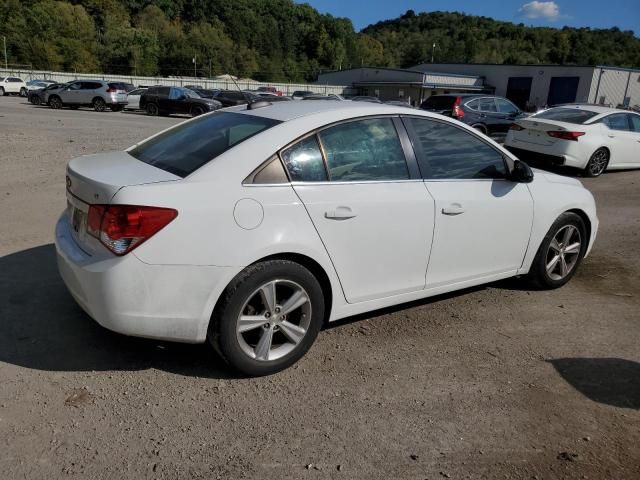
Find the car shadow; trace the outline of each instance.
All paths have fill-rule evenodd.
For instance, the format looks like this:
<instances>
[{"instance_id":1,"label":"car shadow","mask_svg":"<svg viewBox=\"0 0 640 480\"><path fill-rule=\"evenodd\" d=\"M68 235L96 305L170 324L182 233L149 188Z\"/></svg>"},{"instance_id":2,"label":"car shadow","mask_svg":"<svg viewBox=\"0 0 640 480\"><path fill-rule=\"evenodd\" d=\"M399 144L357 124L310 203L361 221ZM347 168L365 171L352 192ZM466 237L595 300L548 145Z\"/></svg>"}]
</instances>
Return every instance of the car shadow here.
<instances>
[{"instance_id":1,"label":"car shadow","mask_svg":"<svg viewBox=\"0 0 640 480\"><path fill-rule=\"evenodd\" d=\"M557 359L547 360L568 383L585 396L596 402L621 408L640 410L640 363L628 360L616 358L561 358Z\"/></svg>"},{"instance_id":2,"label":"car shadow","mask_svg":"<svg viewBox=\"0 0 640 480\"><path fill-rule=\"evenodd\" d=\"M49 371L99 371L122 370L132 371L154 368L182 375L211 378L234 378L235 374L215 354L208 344L200 345L190 345L133 338L111 332L101 327L82 311L67 291L65 286L57 271L54 245L48 244L0 257L0 361L27 368Z\"/></svg>"}]
</instances>

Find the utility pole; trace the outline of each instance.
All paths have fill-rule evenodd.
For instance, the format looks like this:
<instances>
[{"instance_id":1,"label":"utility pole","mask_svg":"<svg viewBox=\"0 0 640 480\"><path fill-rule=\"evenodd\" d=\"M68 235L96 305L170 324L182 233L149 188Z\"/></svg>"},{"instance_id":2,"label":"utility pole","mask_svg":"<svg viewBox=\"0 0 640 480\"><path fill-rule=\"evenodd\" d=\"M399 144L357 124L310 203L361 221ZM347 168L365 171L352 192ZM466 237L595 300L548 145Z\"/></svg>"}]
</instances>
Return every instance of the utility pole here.
<instances>
[{"instance_id":1,"label":"utility pole","mask_svg":"<svg viewBox=\"0 0 640 480\"><path fill-rule=\"evenodd\" d=\"M4 53L5 65L5 69L8 69L7 53L6 46L6 36L3 35Z\"/></svg>"},{"instance_id":2,"label":"utility pole","mask_svg":"<svg viewBox=\"0 0 640 480\"><path fill-rule=\"evenodd\" d=\"M193 60L194 66L194 77L197 77L197 54L194 54Z\"/></svg>"},{"instance_id":3,"label":"utility pole","mask_svg":"<svg viewBox=\"0 0 640 480\"><path fill-rule=\"evenodd\" d=\"M432 51L431 62L433 65L434 61L434 56L436 45L435 41L432 46Z\"/></svg>"},{"instance_id":4,"label":"utility pole","mask_svg":"<svg viewBox=\"0 0 640 480\"><path fill-rule=\"evenodd\" d=\"M209 60L209 78L212 78L212 61L210 57Z\"/></svg>"}]
</instances>

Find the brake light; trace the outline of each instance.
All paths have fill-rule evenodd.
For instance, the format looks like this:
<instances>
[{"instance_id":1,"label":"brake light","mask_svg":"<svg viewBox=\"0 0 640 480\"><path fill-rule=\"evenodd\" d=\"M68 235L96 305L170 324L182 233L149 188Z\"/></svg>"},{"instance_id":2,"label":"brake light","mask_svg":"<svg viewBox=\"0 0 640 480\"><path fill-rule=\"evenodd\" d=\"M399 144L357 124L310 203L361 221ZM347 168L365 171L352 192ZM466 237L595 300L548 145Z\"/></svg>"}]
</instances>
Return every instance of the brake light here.
<instances>
[{"instance_id":1,"label":"brake light","mask_svg":"<svg viewBox=\"0 0 640 480\"><path fill-rule=\"evenodd\" d=\"M568 131L547 131L547 134L552 137L562 139L573 141L578 141L578 138L586 134L586 132Z\"/></svg>"},{"instance_id":2,"label":"brake light","mask_svg":"<svg viewBox=\"0 0 640 480\"><path fill-rule=\"evenodd\" d=\"M525 128L518 124L514 123L512 123L510 127L510 130L519 131L525 130Z\"/></svg>"},{"instance_id":3,"label":"brake light","mask_svg":"<svg viewBox=\"0 0 640 480\"><path fill-rule=\"evenodd\" d=\"M462 97L457 97L453 105L452 114L453 117L458 118L463 118L465 114L463 110L462 110L460 106L462 99Z\"/></svg>"},{"instance_id":4,"label":"brake light","mask_svg":"<svg viewBox=\"0 0 640 480\"><path fill-rule=\"evenodd\" d=\"M105 91L108 93L115 93L119 90L118 89L111 87L110 87Z\"/></svg>"},{"instance_id":5,"label":"brake light","mask_svg":"<svg viewBox=\"0 0 640 480\"><path fill-rule=\"evenodd\" d=\"M178 212L173 209L157 207L126 205L90 205L87 221L87 232L96 238L111 251L117 255L125 255L154 235L177 217Z\"/></svg>"}]
</instances>

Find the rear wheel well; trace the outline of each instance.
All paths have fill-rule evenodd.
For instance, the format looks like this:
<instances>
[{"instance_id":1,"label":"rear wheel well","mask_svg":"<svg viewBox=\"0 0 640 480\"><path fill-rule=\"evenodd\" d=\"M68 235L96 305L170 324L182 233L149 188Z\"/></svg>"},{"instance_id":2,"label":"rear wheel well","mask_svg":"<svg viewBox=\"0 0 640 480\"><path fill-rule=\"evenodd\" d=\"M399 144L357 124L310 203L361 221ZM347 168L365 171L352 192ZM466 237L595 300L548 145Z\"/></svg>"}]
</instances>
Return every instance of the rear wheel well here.
<instances>
[{"instance_id":1,"label":"rear wheel well","mask_svg":"<svg viewBox=\"0 0 640 480\"><path fill-rule=\"evenodd\" d=\"M583 221L585 225L587 238L586 239L587 244L587 248L589 247L589 243L591 238L591 234L592 228L591 222L588 216L583 210L577 209L572 209L567 211L568 212L573 213L579 216Z\"/></svg>"},{"instance_id":2,"label":"rear wheel well","mask_svg":"<svg viewBox=\"0 0 640 480\"><path fill-rule=\"evenodd\" d=\"M328 276L322 266L310 257L301 254L293 253L281 253L261 258L250 265L272 260L288 260L300 264L309 270L316 278L320 284L325 302L325 317L323 320L323 324L327 323L330 316L332 304L332 290L331 283ZM225 296L224 290L217 301L213 311L215 312L218 307L218 305Z\"/></svg>"}]
</instances>

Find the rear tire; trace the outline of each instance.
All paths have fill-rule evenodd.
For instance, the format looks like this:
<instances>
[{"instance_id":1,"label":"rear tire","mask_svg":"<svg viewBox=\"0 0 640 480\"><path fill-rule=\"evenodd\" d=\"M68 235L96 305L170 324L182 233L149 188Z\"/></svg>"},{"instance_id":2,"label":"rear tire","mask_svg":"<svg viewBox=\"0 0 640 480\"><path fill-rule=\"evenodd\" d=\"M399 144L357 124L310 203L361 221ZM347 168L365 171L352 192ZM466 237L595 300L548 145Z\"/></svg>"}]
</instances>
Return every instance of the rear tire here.
<instances>
[{"instance_id":1,"label":"rear tire","mask_svg":"<svg viewBox=\"0 0 640 480\"><path fill-rule=\"evenodd\" d=\"M147 115L152 116L157 116L159 113L159 109L157 104L153 103L148 103L145 108Z\"/></svg>"},{"instance_id":2,"label":"rear tire","mask_svg":"<svg viewBox=\"0 0 640 480\"><path fill-rule=\"evenodd\" d=\"M325 303L321 286L315 276L302 265L286 260L270 260L249 266L235 277L222 295L214 311L209 327L209 341L220 355L230 366L248 376L259 376L273 374L294 364L307 352L317 337L324 320Z\"/></svg>"},{"instance_id":3,"label":"rear tire","mask_svg":"<svg viewBox=\"0 0 640 480\"><path fill-rule=\"evenodd\" d=\"M608 165L610 159L610 155L608 150L604 148L600 148L594 152L590 158L583 172L586 177L597 177L601 175L606 169Z\"/></svg>"},{"instance_id":4,"label":"rear tire","mask_svg":"<svg viewBox=\"0 0 640 480\"><path fill-rule=\"evenodd\" d=\"M106 102L101 98L99 97L94 99L92 105L93 105L93 109L97 112L104 112L106 109Z\"/></svg>"},{"instance_id":5,"label":"rear tire","mask_svg":"<svg viewBox=\"0 0 640 480\"><path fill-rule=\"evenodd\" d=\"M6 94L5 89L2 87L0 87L0 96L5 96Z\"/></svg>"},{"instance_id":6,"label":"rear tire","mask_svg":"<svg viewBox=\"0 0 640 480\"><path fill-rule=\"evenodd\" d=\"M534 286L540 289L554 289L565 285L575 274L585 254L589 240L584 222L580 216L571 212L565 212L557 218L544 238L533 261L528 277Z\"/></svg>"}]
</instances>

